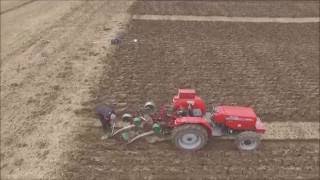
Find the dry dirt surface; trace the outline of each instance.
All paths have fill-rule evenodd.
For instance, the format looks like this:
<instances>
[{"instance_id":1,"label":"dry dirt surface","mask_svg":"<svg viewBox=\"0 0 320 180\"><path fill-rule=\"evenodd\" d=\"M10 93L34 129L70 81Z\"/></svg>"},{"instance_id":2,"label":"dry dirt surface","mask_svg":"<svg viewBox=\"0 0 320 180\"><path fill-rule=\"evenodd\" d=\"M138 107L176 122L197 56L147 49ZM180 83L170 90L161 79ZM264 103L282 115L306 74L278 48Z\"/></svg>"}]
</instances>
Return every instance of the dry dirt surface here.
<instances>
[{"instance_id":1,"label":"dry dirt surface","mask_svg":"<svg viewBox=\"0 0 320 180\"><path fill-rule=\"evenodd\" d=\"M1 4L1 14L4 14L10 11L12 11L27 5L35 1L36 0L3 0L0 2Z\"/></svg>"},{"instance_id":2,"label":"dry dirt surface","mask_svg":"<svg viewBox=\"0 0 320 180\"><path fill-rule=\"evenodd\" d=\"M108 56L105 66L104 75L100 82L100 88L92 91L97 100L87 102L86 107L77 113L83 116L94 119L90 111L95 104L102 102L116 104L117 111L121 114L126 111L134 111L147 100L154 100L157 104L168 103L179 88L195 88L209 105L229 104L251 106L255 108L258 113L265 122L319 122L319 23L291 24L263 23L245 23L162 21L131 20L122 38L114 53ZM77 137L82 147L69 156L70 160L65 167L64 179L78 179L82 177L90 179L157 179L319 179L319 140L299 140L300 135L297 131L297 140L269 141L264 141L258 152L251 153L242 153L237 151L232 141L225 141L212 139L206 148L194 154L184 153L176 150L170 142L165 142L153 145L141 141L128 147L115 140L108 140L102 143L98 138L103 134L92 127L87 127L85 133ZM144 3L150 3L141 1L131 7L136 7Z\"/></svg>"},{"instance_id":3,"label":"dry dirt surface","mask_svg":"<svg viewBox=\"0 0 320 180\"><path fill-rule=\"evenodd\" d=\"M1 49L2 62L1 77L1 178L6 179L22 178L29 179L55 177L59 179L138 179L162 179L166 180L195 179L319 179L319 140L301 140L298 133L297 140L264 140L259 150L251 153L239 152L231 140L211 139L205 148L195 153L178 152L170 142L147 144L142 140L127 147L121 142L114 139L103 141L99 139L103 132L93 124L97 120L92 111L95 105L102 102L114 104L118 113L134 111L147 100L153 100L158 104L168 103L179 88L195 88L208 105L230 104L252 106L265 122L319 122L319 23L291 24L263 23L157 21L131 20L125 25L128 19L126 12L132 2L126 1L59 1L30 3L22 8L2 14ZM270 14L277 16L314 16L320 13L308 4L304 2L286 7L287 3L280 6L288 12L280 10ZM198 13L207 11L217 2L203 2L209 4L192 4L195 8L186 7L191 1L185 4L180 1L177 5L185 15L206 15ZM172 2L162 1L157 5L139 1L131 7L130 13L148 14L148 7L168 7ZM109 47L111 37L116 34L121 40L120 44ZM249 9L262 8L257 4L246 8L235 10L234 14L241 14ZM180 14L177 10L168 8L168 14ZM264 7L274 7L274 1L269 1ZM227 11L223 11L219 15L230 16ZM265 14L254 14L250 16L264 16ZM232 0L231 6L238 6ZM42 11L35 11L39 6Z\"/></svg>"},{"instance_id":4,"label":"dry dirt surface","mask_svg":"<svg viewBox=\"0 0 320 180\"><path fill-rule=\"evenodd\" d=\"M8 1L1 1L1 117L1 179L46 179L58 177L62 164L66 163L64 159L66 153L74 148L74 136L80 132L81 123L85 118L75 116L75 113L90 96L90 88L94 87L102 73L102 68L103 59L110 50L109 46L111 38L120 30L127 19L126 11L131 2L127 1L34 1L29 3Z\"/></svg>"}]
</instances>

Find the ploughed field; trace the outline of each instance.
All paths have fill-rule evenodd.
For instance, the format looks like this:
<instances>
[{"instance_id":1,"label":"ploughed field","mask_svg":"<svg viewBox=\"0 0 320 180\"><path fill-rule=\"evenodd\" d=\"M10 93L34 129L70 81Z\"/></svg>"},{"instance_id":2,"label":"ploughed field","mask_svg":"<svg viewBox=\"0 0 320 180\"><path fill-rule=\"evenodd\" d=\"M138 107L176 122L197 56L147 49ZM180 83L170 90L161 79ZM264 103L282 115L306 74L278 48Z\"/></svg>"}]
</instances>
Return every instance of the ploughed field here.
<instances>
[{"instance_id":1,"label":"ploughed field","mask_svg":"<svg viewBox=\"0 0 320 180\"><path fill-rule=\"evenodd\" d=\"M62 175L64 179L79 179L83 178L88 179L123 179L166 179L173 180L196 179L223 179L227 178L234 179L268 179L272 178L277 179L317 179L319 171L319 161L318 157L319 151L319 144L315 141L264 141L260 150L253 153L241 153L234 146L233 141L223 140L210 140L205 148L195 153L186 153L179 151L169 142L164 142L156 144L148 144L142 141L136 143L128 147L114 140L109 140L102 143L98 136L97 130L87 130L86 134L78 138L83 144L79 150L71 153L69 163L64 167Z\"/></svg>"},{"instance_id":2,"label":"ploughed field","mask_svg":"<svg viewBox=\"0 0 320 180\"><path fill-rule=\"evenodd\" d=\"M261 0L252 1L226 0L228 1L214 0L199 0L201 1L188 0L184 1L180 0L173 1L171 0L167 1L155 0L147 0L145 1L138 1L130 7L130 12L133 14L143 14L166 15L186 15L209 16L229 16L266 17L315 17L319 16L319 2L314 0L283 0L277 1L269 0L265 1Z\"/></svg>"},{"instance_id":3,"label":"ploughed field","mask_svg":"<svg viewBox=\"0 0 320 180\"><path fill-rule=\"evenodd\" d=\"M104 74L97 89L92 92L96 100L86 103L87 107L77 113L83 116L88 113L95 104L102 102L115 104L119 114L136 110L143 105L145 101L154 100L158 105L171 102L172 96L176 94L178 88L195 88L200 96L204 98L208 106L226 104L252 106L265 122L278 121L288 121L294 123L300 121L318 121L319 111L318 94L319 90L318 81L319 73L318 60L319 56L318 31L318 24L280 24L264 23L258 24L236 23L188 22L131 20L125 32L119 35L121 42L115 49L114 53L107 55ZM102 134L94 128L87 127L84 134L78 137L81 147L78 151L71 153L69 162L65 167L63 176L67 179L77 179L81 177L101 179L108 177L112 179L185 179L246 178L259 179L263 178L290 179L317 179L319 170L319 145L317 140L304 141L300 140L264 141L259 151L252 153L241 153L235 148L233 141L212 139L204 149L194 154L179 152L169 141L156 144L148 144L142 140L128 147L115 140L108 140L103 142L98 138Z\"/></svg>"},{"instance_id":4,"label":"ploughed field","mask_svg":"<svg viewBox=\"0 0 320 180\"><path fill-rule=\"evenodd\" d=\"M178 88L194 88L206 102L209 110L212 105L228 104L250 106L256 110L261 119L268 122L273 121L318 121L319 113L318 92L319 65L317 66L319 58L319 40L318 24L270 24L207 22L147 21L133 20L128 27L128 33L121 35L123 40L108 63L104 78L100 83L101 87L98 93L101 102L115 101L120 104L119 111L125 107L129 110L136 109L148 100L154 100L157 104L170 103ZM137 42L132 41L137 38Z\"/></svg>"}]
</instances>

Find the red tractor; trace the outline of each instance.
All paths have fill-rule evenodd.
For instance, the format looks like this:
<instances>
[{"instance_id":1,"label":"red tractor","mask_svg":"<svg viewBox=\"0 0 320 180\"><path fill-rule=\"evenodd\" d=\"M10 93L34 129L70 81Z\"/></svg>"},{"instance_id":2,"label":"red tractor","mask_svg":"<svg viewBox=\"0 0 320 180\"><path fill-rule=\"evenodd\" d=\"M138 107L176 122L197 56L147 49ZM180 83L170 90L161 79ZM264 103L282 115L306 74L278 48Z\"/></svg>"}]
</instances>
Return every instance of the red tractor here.
<instances>
[{"instance_id":1,"label":"red tractor","mask_svg":"<svg viewBox=\"0 0 320 180\"><path fill-rule=\"evenodd\" d=\"M131 124L112 133L113 136L119 135L129 143L146 136L155 135L161 137L170 137L177 148L189 151L195 151L201 149L207 143L208 137L227 136L236 136L235 140L236 144L239 149L248 151L256 149L260 142L260 135L265 132L265 128L261 120L255 113L253 109L248 107L228 106L221 106L213 107L211 112L206 112L205 102L198 96L196 94L195 90L189 89L179 89L178 94L173 99L172 104L168 105L162 106L158 112L155 111L155 105L151 102L147 102L144 107L144 112L138 114L134 116L127 114L123 114L123 120Z\"/></svg>"}]
</instances>

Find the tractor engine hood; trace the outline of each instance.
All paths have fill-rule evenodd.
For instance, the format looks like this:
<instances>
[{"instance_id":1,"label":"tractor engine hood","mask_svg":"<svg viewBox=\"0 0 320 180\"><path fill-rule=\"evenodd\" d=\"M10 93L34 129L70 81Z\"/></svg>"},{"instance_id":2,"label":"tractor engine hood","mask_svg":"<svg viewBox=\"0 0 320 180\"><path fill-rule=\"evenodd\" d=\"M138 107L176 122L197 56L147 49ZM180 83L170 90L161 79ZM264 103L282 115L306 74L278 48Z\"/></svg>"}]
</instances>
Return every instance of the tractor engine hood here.
<instances>
[{"instance_id":1,"label":"tractor engine hood","mask_svg":"<svg viewBox=\"0 0 320 180\"><path fill-rule=\"evenodd\" d=\"M245 107L231 106L219 106L215 108L217 109L216 110L215 115L218 116L222 115L226 117L228 119L236 119L236 117L246 120L244 119L256 119L257 117L253 109L249 107Z\"/></svg>"},{"instance_id":2,"label":"tractor engine hood","mask_svg":"<svg viewBox=\"0 0 320 180\"><path fill-rule=\"evenodd\" d=\"M219 106L215 108L215 112L213 116L214 121L219 124L223 124L231 128L236 129L254 129L257 120L257 116L252 108L248 107L228 106Z\"/></svg>"}]
</instances>

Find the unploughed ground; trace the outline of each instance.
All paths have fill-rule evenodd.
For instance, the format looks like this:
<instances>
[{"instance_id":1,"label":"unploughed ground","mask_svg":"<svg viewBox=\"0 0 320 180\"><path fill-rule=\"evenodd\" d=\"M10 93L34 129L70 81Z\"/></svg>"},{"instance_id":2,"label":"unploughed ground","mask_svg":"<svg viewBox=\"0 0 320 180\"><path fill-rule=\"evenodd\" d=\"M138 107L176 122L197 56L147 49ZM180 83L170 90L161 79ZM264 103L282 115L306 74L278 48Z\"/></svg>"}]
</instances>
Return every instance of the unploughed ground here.
<instances>
[{"instance_id":1,"label":"unploughed ground","mask_svg":"<svg viewBox=\"0 0 320 180\"><path fill-rule=\"evenodd\" d=\"M91 97L89 92L98 82L99 78L103 73L102 67L103 59L110 50L109 46L111 38L120 30L128 18L126 11L132 2L126 1L36 1L1 14L1 179L41 179L55 178L59 179L61 166L66 162L66 154L75 148L75 136L82 133L81 124L85 117L76 117L74 112L81 108L83 103ZM2 9L18 7L21 2L1 1Z\"/></svg>"},{"instance_id":2,"label":"unploughed ground","mask_svg":"<svg viewBox=\"0 0 320 180\"><path fill-rule=\"evenodd\" d=\"M1 14L7 13L7 12L15 10L24 6L31 3L36 0L3 0L0 2L1 6Z\"/></svg>"}]
</instances>

